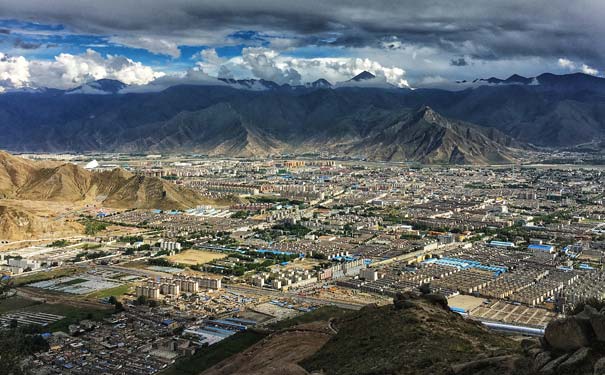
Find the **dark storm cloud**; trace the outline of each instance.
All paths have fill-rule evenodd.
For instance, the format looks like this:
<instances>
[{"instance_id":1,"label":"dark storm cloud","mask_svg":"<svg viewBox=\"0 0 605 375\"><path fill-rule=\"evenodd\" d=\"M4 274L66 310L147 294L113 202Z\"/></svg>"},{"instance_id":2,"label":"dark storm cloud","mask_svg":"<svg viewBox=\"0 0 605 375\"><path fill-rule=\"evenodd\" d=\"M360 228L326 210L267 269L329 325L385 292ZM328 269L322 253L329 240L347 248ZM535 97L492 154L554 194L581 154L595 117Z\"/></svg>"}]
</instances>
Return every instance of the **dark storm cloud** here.
<instances>
[{"instance_id":1,"label":"dark storm cloud","mask_svg":"<svg viewBox=\"0 0 605 375\"><path fill-rule=\"evenodd\" d=\"M464 57L458 57L460 58L453 59L450 61L450 65L455 66L467 66L468 64L468 63Z\"/></svg>"},{"instance_id":2,"label":"dark storm cloud","mask_svg":"<svg viewBox=\"0 0 605 375\"><path fill-rule=\"evenodd\" d=\"M89 0L53 0L53 6L48 6L47 0L0 0L0 13L6 17L65 25L69 29L79 32L103 34L126 38L164 38L178 45L196 43L219 44L221 39L241 30L281 33L292 36L298 45L324 45L348 47L378 47L392 50L402 45L417 45L436 48L448 54L489 60L531 56L554 58L564 56L600 66L605 54L605 42L596 37L604 33L605 2L598 0L538 0L534 1L508 0L481 1L477 0L433 0L319 1L315 0L301 1L269 0L248 1L226 0L220 1L146 0L143 7L138 0L103 1ZM396 44L384 40L398 40Z\"/></svg>"},{"instance_id":3,"label":"dark storm cloud","mask_svg":"<svg viewBox=\"0 0 605 375\"><path fill-rule=\"evenodd\" d=\"M9 34L12 32L8 29L0 29L0 34Z\"/></svg>"}]
</instances>

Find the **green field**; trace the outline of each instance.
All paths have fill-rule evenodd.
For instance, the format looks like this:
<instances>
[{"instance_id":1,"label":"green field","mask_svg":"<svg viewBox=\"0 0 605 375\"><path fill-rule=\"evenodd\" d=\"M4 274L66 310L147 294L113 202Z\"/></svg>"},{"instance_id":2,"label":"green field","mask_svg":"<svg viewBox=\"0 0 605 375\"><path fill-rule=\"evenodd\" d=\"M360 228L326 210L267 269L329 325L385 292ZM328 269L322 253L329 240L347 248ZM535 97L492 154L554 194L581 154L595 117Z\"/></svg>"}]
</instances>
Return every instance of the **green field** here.
<instances>
[{"instance_id":1,"label":"green field","mask_svg":"<svg viewBox=\"0 0 605 375\"><path fill-rule=\"evenodd\" d=\"M0 300L0 314L2 314L21 309L38 304L38 302L17 296L16 296Z\"/></svg>"},{"instance_id":2,"label":"green field","mask_svg":"<svg viewBox=\"0 0 605 375\"><path fill-rule=\"evenodd\" d=\"M134 284L125 284L117 287L98 291L87 295L86 297L89 298L99 299L106 298L112 296L116 297L120 297L129 292L132 288Z\"/></svg>"},{"instance_id":3,"label":"green field","mask_svg":"<svg viewBox=\"0 0 605 375\"><path fill-rule=\"evenodd\" d=\"M172 366L166 369L159 374L164 375L187 375L198 374L218 363L223 360L248 348L266 337L265 333L258 332L251 330L240 332L227 338L216 344L209 347L200 349L197 353L192 356L179 360Z\"/></svg>"}]
</instances>

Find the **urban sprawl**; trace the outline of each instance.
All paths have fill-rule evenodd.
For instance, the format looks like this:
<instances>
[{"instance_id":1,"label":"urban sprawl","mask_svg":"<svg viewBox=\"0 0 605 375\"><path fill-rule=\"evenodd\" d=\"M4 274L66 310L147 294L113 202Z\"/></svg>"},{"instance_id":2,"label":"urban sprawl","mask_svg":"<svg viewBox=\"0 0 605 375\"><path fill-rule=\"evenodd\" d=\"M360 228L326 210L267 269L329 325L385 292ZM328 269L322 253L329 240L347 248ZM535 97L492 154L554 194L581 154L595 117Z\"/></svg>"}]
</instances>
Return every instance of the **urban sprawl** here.
<instances>
[{"instance_id":1,"label":"urban sprawl","mask_svg":"<svg viewBox=\"0 0 605 375\"><path fill-rule=\"evenodd\" d=\"M605 248L604 169L600 167L556 165L460 166L427 166L307 157L257 160L207 158L202 156L124 155L68 156L29 156L33 157L64 157L95 171L122 167L138 174L158 177L199 192L210 203L185 210L118 210L91 204L77 215L87 217L92 226L81 236L43 241L2 242L0 266L4 281L13 284L17 308L0 309L0 326L36 325L50 347L30 358L38 374L157 374L240 332L265 327L327 305L356 310L367 304L389 304L398 292L431 290L445 295L452 310L496 329L529 334L542 332L547 324L589 298L605 298L605 275L602 266Z\"/></svg>"}]
</instances>

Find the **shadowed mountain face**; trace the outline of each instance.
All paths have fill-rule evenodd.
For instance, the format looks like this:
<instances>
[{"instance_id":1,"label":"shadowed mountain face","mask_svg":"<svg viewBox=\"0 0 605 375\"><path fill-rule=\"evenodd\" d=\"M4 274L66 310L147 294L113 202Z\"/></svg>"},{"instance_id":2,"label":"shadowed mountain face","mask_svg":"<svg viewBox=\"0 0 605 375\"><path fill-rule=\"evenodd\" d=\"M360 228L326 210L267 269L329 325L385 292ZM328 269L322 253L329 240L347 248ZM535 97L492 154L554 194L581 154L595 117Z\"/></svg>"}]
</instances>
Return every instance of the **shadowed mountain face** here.
<instances>
[{"instance_id":1,"label":"shadowed mountain face","mask_svg":"<svg viewBox=\"0 0 605 375\"><path fill-rule=\"evenodd\" d=\"M510 162L514 160L514 155L509 146L519 146L512 139L493 129L482 128L474 125L444 118L429 107L424 107L417 111L405 114L381 121L382 125L377 126L357 145L352 148L359 154L369 155L373 159L393 161L416 160L429 164L438 163L461 164L481 164Z\"/></svg>"},{"instance_id":2,"label":"shadowed mountain face","mask_svg":"<svg viewBox=\"0 0 605 375\"><path fill-rule=\"evenodd\" d=\"M120 94L120 83L116 81L93 82L72 91L48 90L33 93L17 92L0 94L0 148L19 151L188 151L214 154L258 156L279 152L324 150L337 153L391 160L493 160L506 160L510 156L494 143L513 147L512 138L521 144L559 147L591 142L605 137L605 79L579 74L560 76L544 74L534 78L515 76L488 85L456 92L423 89L415 90L362 86L364 82L377 80L370 74L361 74L348 82L352 86L333 86L322 80L306 86L281 86L268 81L242 81L222 80L218 86L174 86L160 92ZM414 138L402 131L405 119L427 105L444 118L475 124L425 129L426 125L414 127ZM466 126L471 139L465 142L461 126ZM435 152L440 141L447 150ZM386 145L387 151L378 149L375 144ZM476 140L481 146L470 147Z\"/></svg>"}]
</instances>

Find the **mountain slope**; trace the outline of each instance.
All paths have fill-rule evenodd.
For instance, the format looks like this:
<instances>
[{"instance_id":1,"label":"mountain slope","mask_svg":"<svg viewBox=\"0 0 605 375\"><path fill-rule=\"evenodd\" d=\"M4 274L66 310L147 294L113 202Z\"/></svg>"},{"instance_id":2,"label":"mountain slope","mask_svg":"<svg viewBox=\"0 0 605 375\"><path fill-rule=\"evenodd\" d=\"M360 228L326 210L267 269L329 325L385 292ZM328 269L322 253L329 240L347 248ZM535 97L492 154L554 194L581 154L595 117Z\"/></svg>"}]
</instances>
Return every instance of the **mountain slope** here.
<instances>
[{"instance_id":1,"label":"mountain slope","mask_svg":"<svg viewBox=\"0 0 605 375\"><path fill-rule=\"evenodd\" d=\"M0 152L0 195L6 198L18 200L68 202L79 202L84 201L101 203L109 207L124 208L145 208L178 209L194 207L204 201L197 193L157 178L135 175L120 169L102 172L92 172L70 163L56 163L36 162L16 157L4 152Z\"/></svg>"},{"instance_id":2,"label":"mountain slope","mask_svg":"<svg viewBox=\"0 0 605 375\"><path fill-rule=\"evenodd\" d=\"M82 225L74 221L66 220L62 218L54 218L41 210L23 207L14 204L14 202L0 204L0 239L5 240L23 240L32 239L36 237L45 238L57 238L82 233Z\"/></svg>"},{"instance_id":3,"label":"mountain slope","mask_svg":"<svg viewBox=\"0 0 605 375\"><path fill-rule=\"evenodd\" d=\"M274 102L272 112L265 100L244 105L219 103L197 112L184 112L167 121L136 128L125 133L124 138L133 140L117 148L125 152L145 149L151 151L188 151L213 155L243 156L247 157L296 152L314 152L318 149L344 155L364 155L371 159L400 161L411 160L429 163L502 163L514 160L514 153L508 146L520 147L518 143L496 131L446 119L429 109L418 111L401 110L396 112L373 107L347 114L347 105L325 102L321 109L307 112L296 103L285 101L278 107ZM328 114L343 111L342 117L338 120L331 119Z\"/></svg>"},{"instance_id":4,"label":"mountain slope","mask_svg":"<svg viewBox=\"0 0 605 375\"><path fill-rule=\"evenodd\" d=\"M409 113L388 122L378 129L374 128L366 138L358 145L351 147L356 153L366 155L374 159L394 161L416 160L426 163L479 164L499 163L510 162L514 160L514 153L508 146L513 145L519 147L517 143L497 131L486 129L470 124L444 118L429 107L424 107L416 112Z\"/></svg>"},{"instance_id":5,"label":"mountain slope","mask_svg":"<svg viewBox=\"0 0 605 375\"><path fill-rule=\"evenodd\" d=\"M333 85L323 81L305 86L277 85L268 81L216 81L222 85L210 86L179 85L158 92L114 94L116 83L94 84L102 88L104 95L87 95L75 92L69 94L60 90L44 90L37 92L11 92L0 95L0 148L18 151L62 152L105 151L138 151L155 150L178 151L199 150L216 154L253 155L291 150L303 149L308 146L339 152L347 148L335 146L372 133L370 128L382 129L388 124L381 121L427 105L445 117L464 121L488 128L494 128L520 142L552 147L571 146L605 138L605 79L579 74L558 76L550 74L529 78L514 75L505 80L494 79L461 91L429 89L410 90L374 84L378 77L363 73L355 79ZM381 116L379 121L369 114L372 110Z\"/></svg>"}]
</instances>

